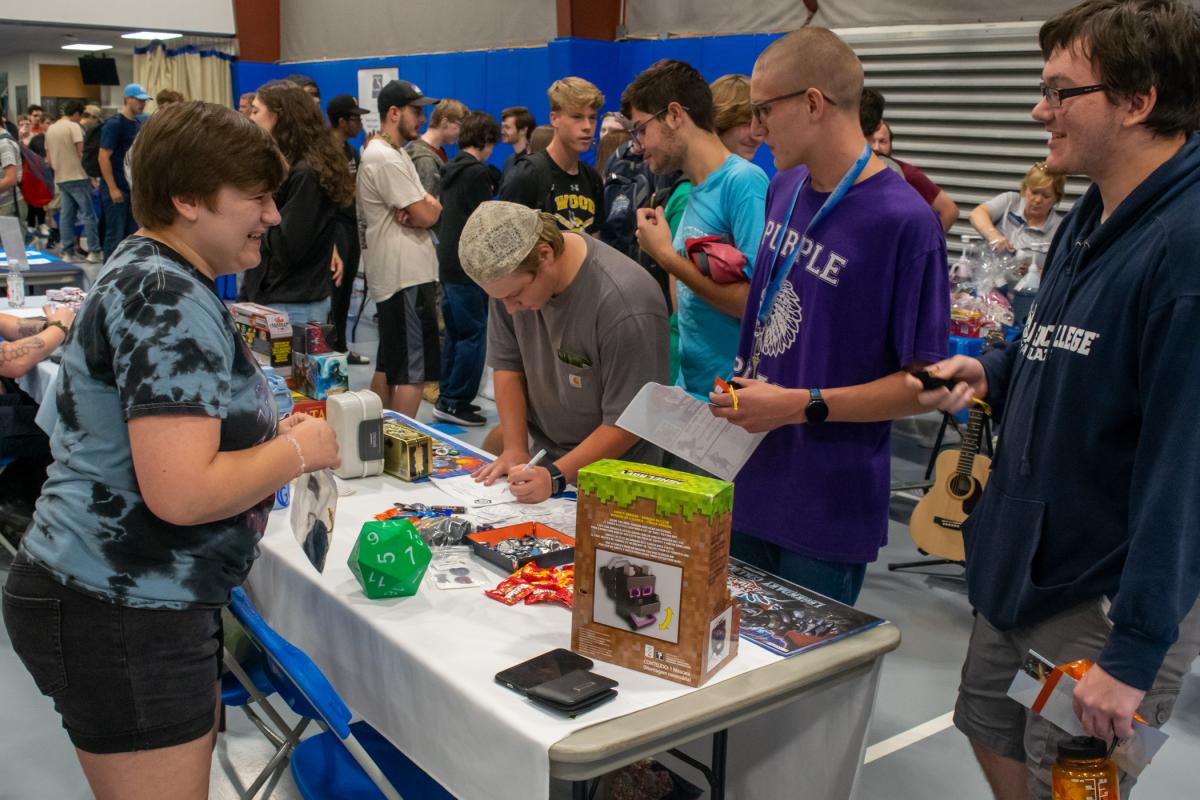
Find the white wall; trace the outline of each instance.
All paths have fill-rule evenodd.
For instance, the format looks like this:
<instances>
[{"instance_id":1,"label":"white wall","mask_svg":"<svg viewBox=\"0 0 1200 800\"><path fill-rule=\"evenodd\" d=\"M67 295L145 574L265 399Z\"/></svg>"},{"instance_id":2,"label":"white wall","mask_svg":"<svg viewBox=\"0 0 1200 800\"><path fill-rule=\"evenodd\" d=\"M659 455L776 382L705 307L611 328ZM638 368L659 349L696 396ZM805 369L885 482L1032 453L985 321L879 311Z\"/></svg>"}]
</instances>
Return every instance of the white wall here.
<instances>
[{"instance_id":1,"label":"white wall","mask_svg":"<svg viewBox=\"0 0 1200 800\"><path fill-rule=\"evenodd\" d=\"M233 0L194 0L163 2L147 2L143 0L56 0L37 2L21 2L10 0L4 3L0 14L4 19L25 22L113 28L145 29L200 34L235 35Z\"/></svg>"},{"instance_id":2,"label":"white wall","mask_svg":"<svg viewBox=\"0 0 1200 800\"><path fill-rule=\"evenodd\" d=\"M2 53L0 57L0 72L7 73L7 84L8 106L10 113L10 120L15 122L15 118L23 109L16 109L16 96L15 87L19 85L29 86L30 78L30 63L31 59L29 54ZM36 102L31 100L27 102Z\"/></svg>"},{"instance_id":3,"label":"white wall","mask_svg":"<svg viewBox=\"0 0 1200 800\"><path fill-rule=\"evenodd\" d=\"M343 5L329 0L283 0L280 5L281 23L281 56L283 61L294 61L488 49L545 43L557 36L556 0L357 0Z\"/></svg>"}]
</instances>

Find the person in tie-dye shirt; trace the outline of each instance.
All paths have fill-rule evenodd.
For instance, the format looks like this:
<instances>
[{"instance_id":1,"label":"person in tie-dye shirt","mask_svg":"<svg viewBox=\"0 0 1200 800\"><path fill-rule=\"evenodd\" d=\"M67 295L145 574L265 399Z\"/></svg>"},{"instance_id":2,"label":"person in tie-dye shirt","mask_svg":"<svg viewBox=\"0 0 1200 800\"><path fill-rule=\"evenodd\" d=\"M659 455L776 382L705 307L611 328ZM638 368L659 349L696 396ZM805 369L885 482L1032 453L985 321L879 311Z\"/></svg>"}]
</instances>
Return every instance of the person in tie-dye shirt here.
<instances>
[{"instance_id":1,"label":"person in tie-dye shirt","mask_svg":"<svg viewBox=\"0 0 1200 800\"><path fill-rule=\"evenodd\" d=\"M229 108L193 101L155 113L134 143L133 211L144 226L115 251L85 302L66 342L57 391L58 422L51 440L54 462L4 589L3 614L14 648L43 693L53 698L94 793L104 796L199 798L207 794L221 654L220 611L252 565L276 489L299 474L338 465L338 450L327 423L303 415L279 422L268 384L215 291L214 278L256 266L261 236L280 219L272 197L288 166L269 136Z\"/></svg>"}]
</instances>

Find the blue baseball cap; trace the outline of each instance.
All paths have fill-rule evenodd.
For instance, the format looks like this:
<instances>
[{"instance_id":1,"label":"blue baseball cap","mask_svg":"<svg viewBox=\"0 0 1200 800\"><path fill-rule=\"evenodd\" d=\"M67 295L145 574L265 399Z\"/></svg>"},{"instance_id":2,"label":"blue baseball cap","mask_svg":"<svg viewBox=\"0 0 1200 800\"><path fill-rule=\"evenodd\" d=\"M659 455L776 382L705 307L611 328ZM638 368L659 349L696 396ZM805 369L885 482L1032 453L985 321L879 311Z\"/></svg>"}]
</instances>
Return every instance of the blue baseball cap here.
<instances>
[{"instance_id":1,"label":"blue baseball cap","mask_svg":"<svg viewBox=\"0 0 1200 800\"><path fill-rule=\"evenodd\" d=\"M132 83L125 86L124 91L124 97L133 97L140 100L147 101L152 99L152 97L141 84L136 83Z\"/></svg>"}]
</instances>

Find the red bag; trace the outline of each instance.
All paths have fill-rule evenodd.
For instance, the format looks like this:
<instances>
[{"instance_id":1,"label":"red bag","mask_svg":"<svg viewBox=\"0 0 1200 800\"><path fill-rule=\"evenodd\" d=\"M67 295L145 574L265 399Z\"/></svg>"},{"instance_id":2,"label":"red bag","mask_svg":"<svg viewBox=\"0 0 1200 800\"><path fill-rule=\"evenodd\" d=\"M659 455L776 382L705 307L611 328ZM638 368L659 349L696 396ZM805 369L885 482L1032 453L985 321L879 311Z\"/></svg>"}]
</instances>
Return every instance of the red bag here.
<instances>
[{"instance_id":1,"label":"red bag","mask_svg":"<svg viewBox=\"0 0 1200 800\"><path fill-rule=\"evenodd\" d=\"M22 143L20 149L22 157L22 177L20 183L20 190L28 205L38 208L42 208L49 204L53 198L54 177L53 172L43 158L34 151Z\"/></svg>"},{"instance_id":2,"label":"red bag","mask_svg":"<svg viewBox=\"0 0 1200 800\"><path fill-rule=\"evenodd\" d=\"M729 237L722 235L691 238L685 240L685 249L688 257L698 268L702 274L721 284L727 284L750 280L745 273L747 262L745 255L733 245Z\"/></svg>"}]
</instances>

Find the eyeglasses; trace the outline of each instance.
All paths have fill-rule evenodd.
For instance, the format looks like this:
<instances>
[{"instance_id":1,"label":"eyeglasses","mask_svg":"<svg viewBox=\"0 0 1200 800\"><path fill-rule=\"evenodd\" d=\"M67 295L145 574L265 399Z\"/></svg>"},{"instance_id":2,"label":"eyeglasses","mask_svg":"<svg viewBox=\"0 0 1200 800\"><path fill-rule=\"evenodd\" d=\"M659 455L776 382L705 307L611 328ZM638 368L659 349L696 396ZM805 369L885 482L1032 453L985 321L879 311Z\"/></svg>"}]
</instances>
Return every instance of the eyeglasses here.
<instances>
[{"instance_id":1,"label":"eyeglasses","mask_svg":"<svg viewBox=\"0 0 1200 800\"><path fill-rule=\"evenodd\" d=\"M1040 87L1040 93L1049 108L1059 108L1064 100L1074 97L1104 90L1108 87L1103 84L1095 84L1086 86L1066 88L1061 89L1047 86L1044 82Z\"/></svg>"},{"instance_id":2,"label":"eyeglasses","mask_svg":"<svg viewBox=\"0 0 1200 800\"><path fill-rule=\"evenodd\" d=\"M632 124L627 127L631 139L631 143L635 146L640 146L640 138L651 121L661 117L668 112L669 106L653 114L648 118L637 124ZM683 107L685 111L689 109Z\"/></svg>"},{"instance_id":3,"label":"eyeglasses","mask_svg":"<svg viewBox=\"0 0 1200 800\"><path fill-rule=\"evenodd\" d=\"M772 105L781 101L804 95L813 90L820 91L814 87L808 87L804 89L776 97L757 103L751 102L750 107L751 113L755 121L761 124L766 117L771 113ZM825 95L821 92L822 96L826 102L832 105L838 105L833 99Z\"/></svg>"}]
</instances>

